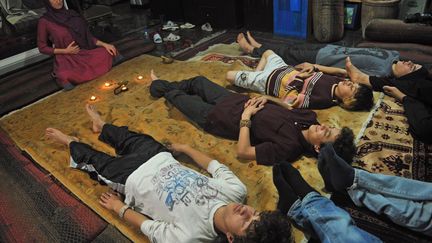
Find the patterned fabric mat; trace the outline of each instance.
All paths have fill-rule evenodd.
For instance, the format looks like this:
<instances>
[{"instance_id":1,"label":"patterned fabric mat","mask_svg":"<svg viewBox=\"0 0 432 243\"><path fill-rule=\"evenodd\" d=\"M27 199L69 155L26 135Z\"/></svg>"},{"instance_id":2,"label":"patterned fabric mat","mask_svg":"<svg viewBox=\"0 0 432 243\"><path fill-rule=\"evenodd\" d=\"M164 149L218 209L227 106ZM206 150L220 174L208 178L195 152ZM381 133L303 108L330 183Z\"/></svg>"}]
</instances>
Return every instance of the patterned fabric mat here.
<instances>
[{"instance_id":1,"label":"patterned fabric mat","mask_svg":"<svg viewBox=\"0 0 432 243\"><path fill-rule=\"evenodd\" d=\"M432 145L425 144L413 138L408 131L408 124L404 112L402 104L396 101L392 97L385 96L379 107L373 117L367 125L363 136L359 139L357 156L354 164L366 169L371 172L398 176L432 182Z\"/></svg>"},{"instance_id":2,"label":"patterned fabric mat","mask_svg":"<svg viewBox=\"0 0 432 243\"><path fill-rule=\"evenodd\" d=\"M119 65L105 75L91 82L79 86L68 92L59 92L39 102L0 119L0 126L5 129L18 146L29 153L35 161L48 171L86 204L133 241L146 241L144 235L137 229L120 220L118 216L106 210L98 204L98 198L107 188L88 178L88 174L68 168L69 154L66 147L47 140L44 136L45 127L54 127L60 129L66 133L78 137L98 150L113 154L113 149L97 140L97 136L90 131L91 123L84 109L84 104L88 102L91 95L98 96L96 104L104 119L117 125L128 125L132 130L149 134L159 141L165 140L188 143L209 154L231 168L245 184L249 190L247 203L259 210L274 209L277 198L277 193L272 183L271 168L257 165L255 161L240 161L235 157L236 142L215 137L206 133L192 125L179 111L166 104L164 99L156 100L150 97L148 90L150 69L154 69L161 79L179 80L199 75L203 75L221 85L226 86L225 75L227 71L248 68L238 61L231 63L193 61L187 62L176 61L170 65L162 64L160 58L143 55ZM370 116L368 112L350 113L338 107L318 112L318 118L322 122L339 126L345 125L353 128L355 133L360 132L363 122ZM299 169L307 181L319 190L323 188L323 182L317 171L315 159L303 157L293 165ZM111 88L103 88L104 81L119 81L128 80L130 90L115 97ZM196 167L185 159L181 159L187 166ZM137 75L143 75L144 79L138 80ZM297 236L297 241L301 240L301 236Z\"/></svg>"}]
</instances>

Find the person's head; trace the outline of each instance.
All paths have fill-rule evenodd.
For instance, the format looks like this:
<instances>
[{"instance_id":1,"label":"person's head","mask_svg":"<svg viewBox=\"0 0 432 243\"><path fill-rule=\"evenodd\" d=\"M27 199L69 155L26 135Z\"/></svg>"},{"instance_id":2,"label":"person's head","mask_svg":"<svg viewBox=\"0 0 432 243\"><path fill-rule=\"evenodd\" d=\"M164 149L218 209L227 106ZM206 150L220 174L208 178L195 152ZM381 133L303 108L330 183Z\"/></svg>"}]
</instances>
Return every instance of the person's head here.
<instances>
[{"instance_id":1,"label":"person's head","mask_svg":"<svg viewBox=\"0 0 432 243\"><path fill-rule=\"evenodd\" d=\"M341 129L324 125L311 125L305 134L305 139L313 146L315 151L318 153L322 144L327 143L332 143L335 149L336 150L340 151L340 156L348 161L352 161L355 152L354 137L352 130L346 127L344 127Z\"/></svg>"},{"instance_id":2,"label":"person's head","mask_svg":"<svg viewBox=\"0 0 432 243\"><path fill-rule=\"evenodd\" d=\"M260 243L269 242L288 243L292 243L291 230L291 226L287 217L277 210L278 211L265 211L260 213L257 218L251 221L248 224L243 226L243 230L237 234L226 234L226 237L219 237L218 242L241 243Z\"/></svg>"},{"instance_id":3,"label":"person's head","mask_svg":"<svg viewBox=\"0 0 432 243\"><path fill-rule=\"evenodd\" d=\"M348 80L345 80L338 83L335 88L335 96L340 106L345 109L354 111L365 110L370 110L373 105L373 93L371 89L365 85L361 84L358 84Z\"/></svg>"},{"instance_id":4,"label":"person's head","mask_svg":"<svg viewBox=\"0 0 432 243\"><path fill-rule=\"evenodd\" d=\"M64 0L45 0L45 3L46 7L51 7L57 10L62 9L64 5ZM47 2L49 5L47 6Z\"/></svg>"},{"instance_id":5,"label":"person's head","mask_svg":"<svg viewBox=\"0 0 432 243\"><path fill-rule=\"evenodd\" d=\"M353 131L349 128L347 127L343 127L340 131L340 133L336 140L332 144L335 151L338 155L348 163L351 164L353 160L354 156L356 152L356 147L354 143L354 135Z\"/></svg>"},{"instance_id":6,"label":"person's head","mask_svg":"<svg viewBox=\"0 0 432 243\"><path fill-rule=\"evenodd\" d=\"M222 217L224 226L226 231L225 234L230 243L235 236L242 236L246 234L250 226L260 218L259 213L252 207L247 205L236 203L230 203L225 206Z\"/></svg>"},{"instance_id":7,"label":"person's head","mask_svg":"<svg viewBox=\"0 0 432 243\"><path fill-rule=\"evenodd\" d=\"M412 63L414 62L408 61L394 61L392 65L392 73L394 77L398 78L419 70L422 66L423 65Z\"/></svg>"}]
</instances>

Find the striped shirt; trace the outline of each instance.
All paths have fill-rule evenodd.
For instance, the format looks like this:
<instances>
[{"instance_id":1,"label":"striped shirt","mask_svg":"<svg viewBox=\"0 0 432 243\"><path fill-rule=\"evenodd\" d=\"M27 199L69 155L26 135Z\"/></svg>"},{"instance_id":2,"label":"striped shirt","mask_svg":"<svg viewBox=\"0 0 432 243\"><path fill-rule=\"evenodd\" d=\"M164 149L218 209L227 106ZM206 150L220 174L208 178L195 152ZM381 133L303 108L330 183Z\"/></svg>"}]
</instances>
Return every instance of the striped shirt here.
<instances>
[{"instance_id":1,"label":"striped shirt","mask_svg":"<svg viewBox=\"0 0 432 243\"><path fill-rule=\"evenodd\" d=\"M321 72L316 72L310 77L304 80L295 77L300 73L291 66L286 66L274 70L268 77L266 85L266 94L272 96L280 98L284 102L296 108L313 109L324 109L336 105L336 103L332 96L332 87L340 81L342 80L338 77L324 74Z\"/></svg>"}]
</instances>

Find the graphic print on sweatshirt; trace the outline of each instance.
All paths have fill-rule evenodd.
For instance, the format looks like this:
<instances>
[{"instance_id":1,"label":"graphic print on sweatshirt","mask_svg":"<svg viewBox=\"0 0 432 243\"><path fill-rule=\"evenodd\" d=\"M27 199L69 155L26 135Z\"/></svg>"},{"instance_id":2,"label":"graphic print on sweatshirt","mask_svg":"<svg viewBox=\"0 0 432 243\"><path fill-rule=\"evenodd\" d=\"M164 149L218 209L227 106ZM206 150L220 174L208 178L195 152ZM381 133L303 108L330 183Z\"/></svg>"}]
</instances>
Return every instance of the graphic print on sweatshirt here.
<instances>
[{"instance_id":1,"label":"graphic print on sweatshirt","mask_svg":"<svg viewBox=\"0 0 432 243\"><path fill-rule=\"evenodd\" d=\"M171 212L176 205L191 206L189 205L203 206L208 205L209 201L217 197L218 193L218 190L209 184L209 178L186 168L179 164L172 164L161 169L152 179L152 184L156 187L159 198L165 198L165 204Z\"/></svg>"}]
</instances>

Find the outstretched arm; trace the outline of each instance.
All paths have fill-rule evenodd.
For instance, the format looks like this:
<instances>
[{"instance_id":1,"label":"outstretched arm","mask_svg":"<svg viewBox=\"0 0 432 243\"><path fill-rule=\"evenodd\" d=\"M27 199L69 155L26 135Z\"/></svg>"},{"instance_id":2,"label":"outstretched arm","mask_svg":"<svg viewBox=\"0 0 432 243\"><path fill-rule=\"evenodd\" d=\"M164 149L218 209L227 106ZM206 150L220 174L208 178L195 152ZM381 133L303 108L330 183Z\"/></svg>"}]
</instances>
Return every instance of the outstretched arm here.
<instances>
[{"instance_id":1,"label":"outstretched arm","mask_svg":"<svg viewBox=\"0 0 432 243\"><path fill-rule=\"evenodd\" d=\"M120 198L117 194L110 192L106 192L101 195L99 202L102 206L114 212L118 215L119 215L120 211L126 204L122 202ZM130 208L127 208L124 212L123 217L126 221L139 228L140 228L143 222L150 219L145 216L137 212Z\"/></svg>"},{"instance_id":2,"label":"outstretched arm","mask_svg":"<svg viewBox=\"0 0 432 243\"><path fill-rule=\"evenodd\" d=\"M176 152L184 153L185 154L192 158L200 167L206 170L208 169L209 164L212 160L214 160L204 153L197 150L186 144L173 144L169 146L170 149Z\"/></svg>"},{"instance_id":3,"label":"outstretched arm","mask_svg":"<svg viewBox=\"0 0 432 243\"><path fill-rule=\"evenodd\" d=\"M295 68L303 74L312 74L312 72L320 71L326 74L338 76L342 77L346 77L348 75L347 74L346 70L340 68L332 67L325 66L317 64L313 64L306 62L295 66ZM301 77L302 77L301 73L300 76Z\"/></svg>"}]
</instances>

